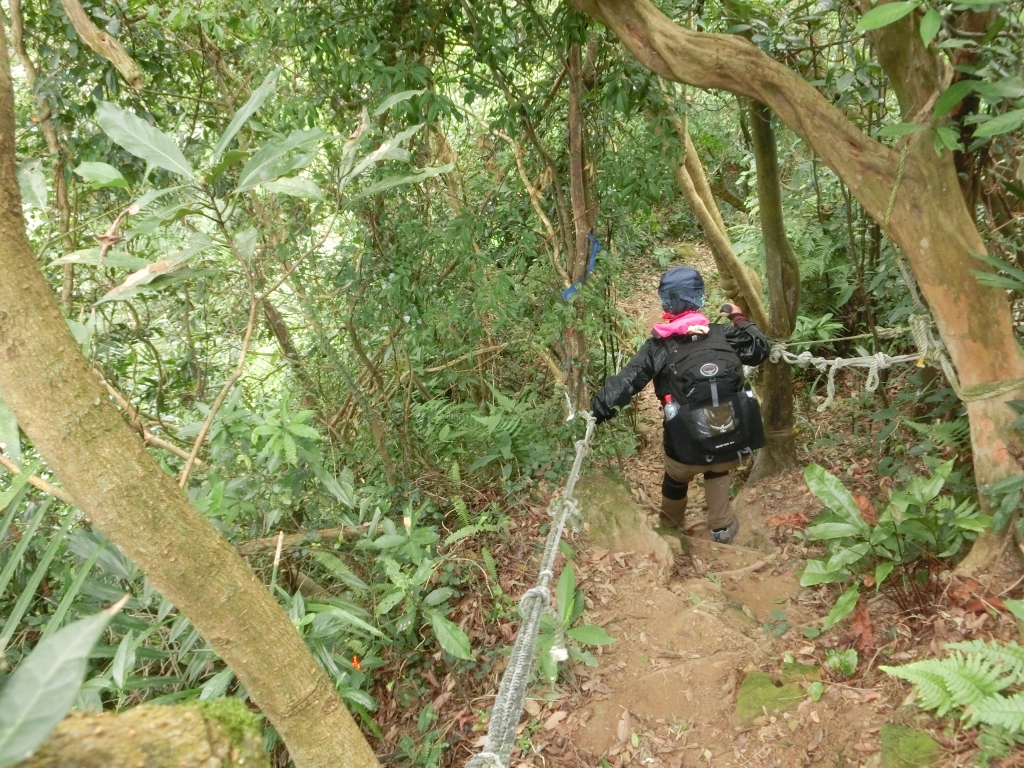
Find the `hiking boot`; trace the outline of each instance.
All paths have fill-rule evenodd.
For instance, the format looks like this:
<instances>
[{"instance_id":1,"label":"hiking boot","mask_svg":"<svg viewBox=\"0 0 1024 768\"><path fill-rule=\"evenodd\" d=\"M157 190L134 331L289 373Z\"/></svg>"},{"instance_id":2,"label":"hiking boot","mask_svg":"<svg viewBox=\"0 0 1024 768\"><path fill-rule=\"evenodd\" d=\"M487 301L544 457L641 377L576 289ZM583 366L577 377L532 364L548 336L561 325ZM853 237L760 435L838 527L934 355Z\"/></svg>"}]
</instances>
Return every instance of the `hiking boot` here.
<instances>
[{"instance_id":1,"label":"hiking boot","mask_svg":"<svg viewBox=\"0 0 1024 768\"><path fill-rule=\"evenodd\" d=\"M714 541L719 543L728 544L732 543L738 531L738 519L734 517L732 523L726 528L714 530L711 531L712 535Z\"/></svg>"}]
</instances>

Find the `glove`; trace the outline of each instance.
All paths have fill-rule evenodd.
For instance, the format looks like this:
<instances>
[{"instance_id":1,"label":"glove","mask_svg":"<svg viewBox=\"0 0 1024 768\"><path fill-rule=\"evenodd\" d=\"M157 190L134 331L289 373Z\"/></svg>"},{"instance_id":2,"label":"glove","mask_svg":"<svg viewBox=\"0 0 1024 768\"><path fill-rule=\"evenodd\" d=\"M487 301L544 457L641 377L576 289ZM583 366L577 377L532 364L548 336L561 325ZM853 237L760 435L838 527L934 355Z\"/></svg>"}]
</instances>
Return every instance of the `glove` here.
<instances>
[{"instance_id":1,"label":"glove","mask_svg":"<svg viewBox=\"0 0 1024 768\"><path fill-rule=\"evenodd\" d=\"M743 317L742 311L740 307L731 303L725 303L720 308L720 314L729 318L730 320L734 321L738 318Z\"/></svg>"},{"instance_id":2,"label":"glove","mask_svg":"<svg viewBox=\"0 0 1024 768\"><path fill-rule=\"evenodd\" d=\"M595 419L595 425L598 425L610 419L612 415L597 400L595 396L591 401L590 406L590 410Z\"/></svg>"}]
</instances>

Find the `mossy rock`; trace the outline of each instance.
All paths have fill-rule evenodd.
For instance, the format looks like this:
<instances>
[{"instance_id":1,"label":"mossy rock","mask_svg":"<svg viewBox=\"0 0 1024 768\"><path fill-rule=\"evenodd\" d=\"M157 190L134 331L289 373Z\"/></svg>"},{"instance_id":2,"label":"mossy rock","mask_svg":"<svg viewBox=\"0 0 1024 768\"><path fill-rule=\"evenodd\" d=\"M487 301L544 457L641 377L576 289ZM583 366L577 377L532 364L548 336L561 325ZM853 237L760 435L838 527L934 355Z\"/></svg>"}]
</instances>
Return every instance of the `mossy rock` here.
<instances>
[{"instance_id":1,"label":"mossy rock","mask_svg":"<svg viewBox=\"0 0 1024 768\"><path fill-rule=\"evenodd\" d=\"M801 700L807 695L798 683L784 681L762 672L751 672L746 675L737 692L736 714L745 722L749 724L766 712L770 715L796 710Z\"/></svg>"},{"instance_id":2,"label":"mossy rock","mask_svg":"<svg viewBox=\"0 0 1024 768\"><path fill-rule=\"evenodd\" d=\"M942 747L926 732L902 725L887 724L882 727L880 735L881 747L881 768L918 768L935 764L941 755Z\"/></svg>"},{"instance_id":3,"label":"mossy rock","mask_svg":"<svg viewBox=\"0 0 1024 768\"><path fill-rule=\"evenodd\" d=\"M783 676L787 682L796 681L813 682L821 680L821 671L819 667L814 665L806 665L795 662L783 664Z\"/></svg>"}]
</instances>

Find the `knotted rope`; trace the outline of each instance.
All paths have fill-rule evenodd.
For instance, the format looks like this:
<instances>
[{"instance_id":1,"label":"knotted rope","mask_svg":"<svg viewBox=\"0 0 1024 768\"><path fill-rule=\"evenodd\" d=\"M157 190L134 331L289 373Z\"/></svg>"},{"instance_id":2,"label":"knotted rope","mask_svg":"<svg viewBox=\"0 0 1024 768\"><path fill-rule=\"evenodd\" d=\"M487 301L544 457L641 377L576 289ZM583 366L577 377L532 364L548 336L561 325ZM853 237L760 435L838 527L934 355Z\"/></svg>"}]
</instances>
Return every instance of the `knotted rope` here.
<instances>
[{"instance_id":1,"label":"knotted rope","mask_svg":"<svg viewBox=\"0 0 1024 768\"><path fill-rule=\"evenodd\" d=\"M551 612L549 585L554 577L554 564L563 530L567 522L576 532L583 526L578 503L572 496L581 471L583 460L589 451L596 420L588 411L574 411L570 406L570 419L577 415L585 418L587 425L584 438L575 443L576 455L563 494L549 505L548 514L554 519L545 542L537 584L521 597L519 609L523 620L493 705L484 749L466 764L466 768L507 768L515 742L516 732L523 710L542 616ZM556 661L564 661L567 657L560 635L551 652Z\"/></svg>"}]
</instances>

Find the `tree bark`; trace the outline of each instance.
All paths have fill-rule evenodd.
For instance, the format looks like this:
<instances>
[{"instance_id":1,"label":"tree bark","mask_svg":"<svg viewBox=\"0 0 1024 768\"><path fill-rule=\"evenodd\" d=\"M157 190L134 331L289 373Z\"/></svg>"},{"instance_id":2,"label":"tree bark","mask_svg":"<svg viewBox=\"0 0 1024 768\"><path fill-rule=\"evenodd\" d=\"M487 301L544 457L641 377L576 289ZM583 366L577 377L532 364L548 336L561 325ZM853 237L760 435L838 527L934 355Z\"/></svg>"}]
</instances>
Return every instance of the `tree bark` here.
<instances>
[{"instance_id":1,"label":"tree bark","mask_svg":"<svg viewBox=\"0 0 1024 768\"><path fill-rule=\"evenodd\" d=\"M800 282L799 263L785 232L781 193L781 183L775 135L771 123L771 111L760 102L752 102L750 108L750 122L756 170L760 225L765 256L769 301L769 321L766 331L771 339L786 340L792 335L799 304ZM751 483L797 466L791 368L782 360L776 363L766 362L761 372L760 385L767 447L758 453L749 479Z\"/></svg>"},{"instance_id":2,"label":"tree bark","mask_svg":"<svg viewBox=\"0 0 1024 768\"><path fill-rule=\"evenodd\" d=\"M569 90L568 107L568 143L571 211L573 219L571 231L564 233L573 245L567 255L566 271L573 285L586 277L590 247L588 239L591 229L592 212L587 202L593 198L587 191L587 175L585 169L585 127L582 109L583 81L581 46L575 42L570 45L567 64ZM586 385L587 353L586 339L583 329L583 302L574 302L574 324L568 331L565 347L566 386L575 407L586 408L589 401Z\"/></svg>"},{"instance_id":3,"label":"tree bark","mask_svg":"<svg viewBox=\"0 0 1024 768\"><path fill-rule=\"evenodd\" d=\"M890 193L895 185L901 153L867 136L801 77L739 36L692 32L676 25L648 0L577 0L579 9L609 27L642 64L661 76L702 88L727 90L765 103L820 156L848 187L871 217L884 226ZM950 152L935 157L932 131L926 130L908 137L904 170L889 223L889 236L905 253L935 317L940 336L958 370L961 384L969 388L1024 379L1024 363L1013 335L1009 305L1003 292L985 287L969 273L980 265L970 254L985 252L984 244L959 193L959 182ZM1022 388L998 396L967 403L977 484L984 485L1021 470L1009 447L1017 440L1011 427L1014 416L1006 401L1024 396ZM913 14L904 26L899 23L883 28L880 36L895 34L916 55L905 74L893 68L906 63L893 52L891 63L879 48L879 60L896 87L903 109L913 114L926 108L942 84L937 65L921 65L917 49L921 47ZM966 560L966 569L977 570L997 547L982 543Z\"/></svg>"},{"instance_id":4,"label":"tree bark","mask_svg":"<svg viewBox=\"0 0 1024 768\"><path fill-rule=\"evenodd\" d=\"M319 667L284 612L234 550L150 457L140 439L125 423L94 376L57 307L27 239L15 171L14 101L5 30L0 24L0 271L0 389L22 428L89 518L139 566L156 589L182 611L232 670L284 740L297 766L377 766L376 759L325 673Z\"/></svg>"},{"instance_id":5,"label":"tree bark","mask_svg":"<svg viewBox=\"0 0 1024 768\"><path fill-rule=\"evenodd\" d=\"M115 67L136 94L142 91L143 80L142 71L116 38L101 30L94 24L86 11L78 0L60 0L69 20L79 35L89 48L99 55L111 61Z\"/></svg>"},{"instance_id":6,"label":"tree bark","mask_svg":"<svg viewBox=\"0 0 1024 768\"><path fill-rule=\"evenodd\" d=\"M115 766L145 766L149 768L270 768L270 762L264 750L257 718L239 700L215 700L204 706L160 706L142 705L117 714L108 713L92 714L76 712L63 719L28 760L19 764L21 768L111 768Z\"/></svg>"}]
</instances>

